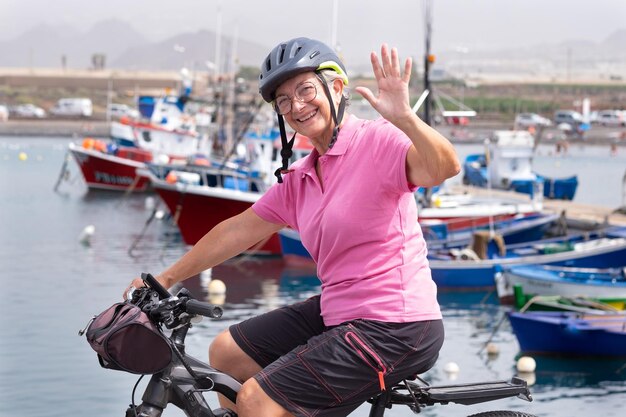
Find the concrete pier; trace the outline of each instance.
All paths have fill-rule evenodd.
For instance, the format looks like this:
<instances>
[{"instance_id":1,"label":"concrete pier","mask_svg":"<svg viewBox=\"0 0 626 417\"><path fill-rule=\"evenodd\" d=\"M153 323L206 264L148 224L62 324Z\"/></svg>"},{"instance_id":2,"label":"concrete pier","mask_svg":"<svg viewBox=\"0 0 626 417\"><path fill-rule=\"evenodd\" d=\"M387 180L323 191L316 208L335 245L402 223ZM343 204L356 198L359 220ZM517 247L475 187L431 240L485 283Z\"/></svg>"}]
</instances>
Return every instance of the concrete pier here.
<instances>
[{"instance_id":1,"label":"concrete pier","mask_svg":"<svg viewBox=\"0 0 626 417\"><path fill-rule=\"evenodd\" d=\"M544 212L560 214L564 212L567 219L584 224L595 225L600 225L606 223L614 225L622 225L626 226L626 215L621 213L615 212L615 208L579 203L572 201L544 199L543 204ZM496 197L500 197L508 199L518 199L521 201L530 201L529 195L509 191L497 190L489 190L484 188L461 185L451 187L451 192L456 193L466 193L477 196L486 197L490 195Z\"/></svg>"}]
</instances>

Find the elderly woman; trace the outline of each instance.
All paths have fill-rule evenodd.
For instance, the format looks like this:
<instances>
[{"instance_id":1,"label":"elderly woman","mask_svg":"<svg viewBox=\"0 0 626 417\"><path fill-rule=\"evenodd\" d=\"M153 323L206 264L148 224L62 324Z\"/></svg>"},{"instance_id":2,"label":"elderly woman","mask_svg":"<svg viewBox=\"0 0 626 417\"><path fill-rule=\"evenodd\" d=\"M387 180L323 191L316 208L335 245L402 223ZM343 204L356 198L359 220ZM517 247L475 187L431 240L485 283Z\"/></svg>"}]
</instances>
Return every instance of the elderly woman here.
<instances>
[{"instance_id":1,"label":"elderly woman","mask_svg":"<svg viewBox=\"0 0 626 417\"><path fill-rule=\"evenodd\" d=\"M259 86L262 97L273 104L279 120L283 146L283 167L277 171L278 181L251 208L211 229L189 252L157 278L166 288L234 256L287 225L299 231L303 243L317 264L317 272L322 283L321 294L299 303L272 311L232 326L216 337L209 350L210 364L244 382L235 406L221 399L223 405L237 410L239 416L345 416L369 398L392 384L433 367L445 337L435 287L427 261L427 248L417 220L417 209L413 193L417 188L434 186L459 173L459 162L451 143L417 117L409 105L410 59L401 68L397 50L382 46L380 59L372 52L371 62L378 86L378 95L363 87L355 88L383 118L371 122L345 113L348 79L345 68L333 50L321 42L306 38L297 38L277 45L262 63ZM285 120L294 131L309 138L315 150L288 168L291 142L286 136Z\"/></svg>"}]
</instances>

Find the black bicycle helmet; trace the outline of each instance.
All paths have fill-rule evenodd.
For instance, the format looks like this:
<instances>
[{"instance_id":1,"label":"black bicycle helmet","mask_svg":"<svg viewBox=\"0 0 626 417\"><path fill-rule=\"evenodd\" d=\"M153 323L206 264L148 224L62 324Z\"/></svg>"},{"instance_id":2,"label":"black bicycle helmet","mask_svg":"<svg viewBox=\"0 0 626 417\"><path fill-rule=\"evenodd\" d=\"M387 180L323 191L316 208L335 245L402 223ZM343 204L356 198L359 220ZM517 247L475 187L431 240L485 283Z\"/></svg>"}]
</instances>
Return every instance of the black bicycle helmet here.
<instances>
[{"instance_id":1,"label":"black bicycle helmet","mask_svg":"<svg viewBox=\"0 0 626 417\"><path fill-rule=\"evenodd\" d=\"M283 82L296 75L309 71L320 71L324 69L331 69L341 76L345 85L349 84L345 68L335 51L325 44L319 41L303 37L300 37L278 44L270 53L262 63L259 79L259 91L266 102L272 102L276 90Z\"/></svg>"}]
</instances>

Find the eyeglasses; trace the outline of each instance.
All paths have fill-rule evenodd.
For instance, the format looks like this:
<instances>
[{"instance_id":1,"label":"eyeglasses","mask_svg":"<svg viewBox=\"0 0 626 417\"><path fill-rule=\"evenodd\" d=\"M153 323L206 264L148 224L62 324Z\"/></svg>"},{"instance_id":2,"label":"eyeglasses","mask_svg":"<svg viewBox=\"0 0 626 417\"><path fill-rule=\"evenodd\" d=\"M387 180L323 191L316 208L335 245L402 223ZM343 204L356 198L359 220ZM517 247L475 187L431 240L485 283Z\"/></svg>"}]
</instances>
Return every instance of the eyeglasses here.
<instances>
[{"instance_id":1,"label":"eyeglasses","mask_svg":"<svg viewBox=\"0 0 626 417\"><path fill-rule=\"evenodd\" d=\"M294 97L290 97L285 94L277 96L275 100L275 108L279 115L284 115L290 112L292 108L292 103L294 98L301 103L307 103L315 99L317 92L316 86L310 81L305 81L297 86L295 90Z\"/></svg>"}]
</instances>

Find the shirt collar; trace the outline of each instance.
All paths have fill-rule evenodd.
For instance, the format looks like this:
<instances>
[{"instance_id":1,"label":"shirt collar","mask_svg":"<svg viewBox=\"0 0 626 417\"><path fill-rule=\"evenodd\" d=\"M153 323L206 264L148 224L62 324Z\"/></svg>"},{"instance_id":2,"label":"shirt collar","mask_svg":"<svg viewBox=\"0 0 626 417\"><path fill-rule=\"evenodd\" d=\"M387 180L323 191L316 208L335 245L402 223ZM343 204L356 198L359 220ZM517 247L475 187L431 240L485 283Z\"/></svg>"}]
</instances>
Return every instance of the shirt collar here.
<instances>
[{"instance_id":1,"label":"shirt collar","mask_svg":"<svg viewBox=\"0 0 626 417\"><path fill-rule=\"evenodd\" d=\"M333 147L326 152L325 155L334 156L338 156L342 155L346 152L355 132L360 124L360 119L353 115L347 114L344 122L341 128L337 139ZM315 163L320 156L317 150L314 147L310 154L306 157L302 167L304 172L308 173L313 171L315 168Z\"/></svg>"}]
</instances>

